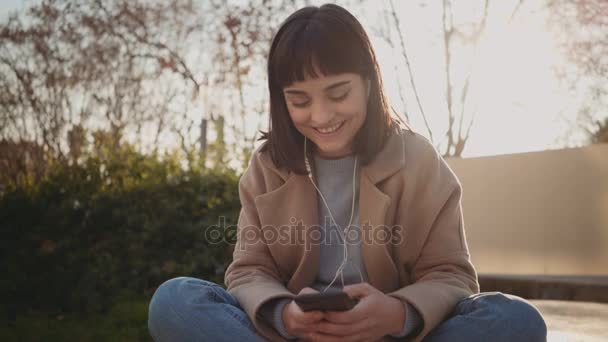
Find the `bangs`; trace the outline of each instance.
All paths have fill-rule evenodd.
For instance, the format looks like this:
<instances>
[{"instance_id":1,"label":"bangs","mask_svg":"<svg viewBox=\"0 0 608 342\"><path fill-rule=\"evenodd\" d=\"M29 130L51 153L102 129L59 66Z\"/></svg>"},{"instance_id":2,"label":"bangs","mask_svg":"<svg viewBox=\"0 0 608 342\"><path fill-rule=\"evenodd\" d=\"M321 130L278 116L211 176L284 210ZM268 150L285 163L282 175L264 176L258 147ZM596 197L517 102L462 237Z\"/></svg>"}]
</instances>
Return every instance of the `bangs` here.
<instances>
[{"instance_id":1,"label":"bangs","mask_svg":"<svg viewBox=\"0 0 608 342\"><path fill-rule=\"evenodd\" d=\"M317 18L313 17L308 20L301 20L288 27L282 34L274 52L269 61L270 74L274 76L274 81L281 89L296 82L304 81L306 77L314 78L344 73L356 73L363 76L369 74L365 67L371 63L365 60L368 47L361 45L361 41L354 32L349 32L343 23L336 22L328 18Z\"/></svg>"}]
</instances>

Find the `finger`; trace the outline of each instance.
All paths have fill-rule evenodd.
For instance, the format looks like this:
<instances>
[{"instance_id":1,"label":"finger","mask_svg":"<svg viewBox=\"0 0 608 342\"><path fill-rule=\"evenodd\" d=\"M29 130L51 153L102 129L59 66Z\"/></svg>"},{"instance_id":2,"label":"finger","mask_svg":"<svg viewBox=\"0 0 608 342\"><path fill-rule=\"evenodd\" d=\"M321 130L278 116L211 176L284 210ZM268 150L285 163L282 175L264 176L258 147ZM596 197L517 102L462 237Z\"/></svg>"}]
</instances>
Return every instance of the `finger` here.
<instances>
[{"instance_id":1,"label":"finger","mask_svg":"<svg viewBox=\"0 0 608 342\"><path fill-rule=\"evenodd\" d=\"M308 311L303 311L301 307L293 300L289 305L293 304L294 308L294 317L299 323L306 324L319 321L324 318L324 312L318 310Z\"/></svg>"},{"instance_id":2,"label":"finger","mask_svg":"<svg viewBox=\"0 0 608 342\"><path fill-rule=\"evenodd\" d=\"M344 340L340 337L336 337L329 335L316 332L312 332L308 335L310 340L310 341L317 342L338 342L338 341L342 342Z\"/></svg>"},{"instance_id":3,"label":"finger","mask_svg":"<svg viewBox=\"0 0 608 342\"><path fill-rule=\"evenodd\" d=\"M346 311L328 311L324 312L324 319L334 323L341 324L354 324L368 317L364 309L364 307L358 304L353 308Z\"/></svg>"},{"instance_id":4,"label":"finger","mask_svg":"<svg viewBox=\"0 0 608 342\"><path fill-rule=\"evenodd\" d=\"M346 336L338 336L317 332L313 332L309 334L310 338L311 341L318 342L355 342L360 340L359 336L354 335Z\"/></svg>"},{"instance_id":5,"label":"finger","mask_svg":"<svg viewBox=\"0 0 608 342\"><path fill-rule=\"evenodd\" d=\"M381 336L375 337L377 338L372 337L372 335L368 334L360 334L362 335L358 335L358 338L353 342L373 342L378 340L381 339Z\"/></svg>"},{"instance_id":6,"label":"finger","mask_svg":"<svg viewBox=\"0 0 608 342\"><path fill-rule=\"evenodd\" d=\"M300 336L299 335L300 339L301 340L307 342L312 341L312 337L310 333L305 333L307 334L304 334Z\"/></svg>"},{"instance_id":7,"label":"finger","mask_svg":"<svg viewBox=\"0 0 608 342\"><path fill-rule=\"evenodd\" d=\"M374 289L370 284L366 283L359 283L355 284L349 285L343 287L343 291L346 292L349 297L354 298L361 298L369 295L373 293L373 289Z\"/></svg>"},{"instance_id":8,"label":"finger","mask_svg":"<svg viewBox=\"0 0 608 342\"><path fill-rule=\"evenodd\" d=\"M359 336L364 333L369 329L369 320L361 320L353 324L338 324L325 320L323 320L317 324L316 330L319 332L337 336L353 336L351 335Z\"/></svg>"},{"instance_id":9,"label":"finger","mask_svg":"<svg viewBox=\"0 0 608 342\"><path fill-rule=\"evenodd\" d=\"M306 288L302 288L298 294L313 293L317 293L320 292L314 289L309 287L304 287Z\"/></svg>"},{"instance_id":10,"label":"finger","mask_svg":"<svg viewBox=\"0 0 608 342\"><path fill-rule=\"evenodd\" d=\"M296 313L296 320L301 324L308 324L315 323L323 319L324 317L324 312L318 311L314 311L304 312L300 310L300 311Z\"/></svg>"},{"instance_id":11,"label":"finger","mask_svg":"<svg viewBox=\"0 0 608 342\"><path fill-rule=\"evenodd\" d=\"M309 314L305 314L298 319L300 323L305 324L312 324L317 323L323 320L324 316L325 315L321 312L317 312L319 313Z\"/></svg>"}]
</instances>

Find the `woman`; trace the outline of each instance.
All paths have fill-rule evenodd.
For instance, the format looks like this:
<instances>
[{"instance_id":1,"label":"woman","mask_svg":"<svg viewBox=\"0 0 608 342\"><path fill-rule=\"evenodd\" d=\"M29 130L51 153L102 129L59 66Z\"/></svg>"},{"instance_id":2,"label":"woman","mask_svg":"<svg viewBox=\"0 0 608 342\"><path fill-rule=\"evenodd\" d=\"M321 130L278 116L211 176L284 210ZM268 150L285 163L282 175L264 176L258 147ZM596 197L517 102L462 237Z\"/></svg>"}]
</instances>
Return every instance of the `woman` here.
<instances>
[{"instance_id":1,"label":"woman","mask_svg":"<svg viewBox=\"0 0 608 342\"><path fill-rule=\"evenodd\" d=\"M462 218L460 182L446 163L426 139L412 131L391 111L385 96L376 58L368 38L359 22L343 8L329 4L319 7L307 7L295 12L280 27L273 40L268 59L268 77L270 96L270 129L261 137L266 141L254 153L239 183L239 193L242 206L238 222L238 236L232 261L225 274L226 290L208 281L186 277L171 279L158 288L150 304L149 329L156 341L250 341L300 339L315 341L371 341L401 339L432 341L545 341L546 326L538 310L522 298L498 292L480 293L475 269L470 260ZM348 311L302 311L293 300L296 294L322 291L337 287L360 302Z\"/></svg>"}]
</instances>

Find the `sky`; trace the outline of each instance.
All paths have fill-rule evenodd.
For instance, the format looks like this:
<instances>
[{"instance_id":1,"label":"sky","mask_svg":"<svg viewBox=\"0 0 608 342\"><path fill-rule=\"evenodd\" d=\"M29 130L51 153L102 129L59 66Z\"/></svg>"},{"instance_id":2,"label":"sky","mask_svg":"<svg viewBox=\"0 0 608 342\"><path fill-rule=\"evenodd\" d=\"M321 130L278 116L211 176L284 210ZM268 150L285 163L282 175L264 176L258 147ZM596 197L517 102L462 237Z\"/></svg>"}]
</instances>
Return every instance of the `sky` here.
<instances>
[{"instance_id":1,"label":"sky","mask_svg":"<svg viewBox=\"0 0 608 342\"><path fill-rule=\"evenodd\" d=\"M513 12L515 1L492 2L488 21L488 25L475 53L461 59L474 61L473 66L467 113L477 108L476 118L463 156L468 157L536 151L554 148L565 131L568 123L563 117L573 120L575 100L558 81L553 70L563 61L553 34L546 29L546 11L523 7L511 23L507 14ZM402 25L411 66L423 109L433 128L435 134L444 132L447 125L447 116L444 92L445 82L443 47L440 37L441 14L440 1L428 2L428 6L420 7L417 1L396 2L401 13L412 13ZM379 57L387 87L394 103L397 98L395 82L395 72L391 72L395 63L403 65L403 59L388 50L381 48L382 42L372 38L377 50L381 50ZM425 131L413 94L409 92L406 96L407 108L415 128ZM453 70L455 74L467 72L463 70Z\"/></svg>"},{"instance_id":2,"label":"sky","mask_svg":"<svg viewBox=\"0 0 608 342\"><path fill-rule=\"evenodd\" d=\"M546 11L537 8L523 6L514 20L509 22L507 13L511 13L517 1L501 1L492 3L486 31L474 53L461 57L464 62L473 61L470 93L466 108L468 113L476 112L476 118L463 157L473 157L534 151L558 148L570 121L575 119L577 99L558 82L554 70L563 60L553 33L546 29ZM447 120L445 100L445 74L441 33L441 1L395 1L398 13L402 13L401 26L421 105L436 136L445 131ZM399 97L396 77L400 77L403 85L409 84L403 58L390 49L385 42L368 31L379 60L389 98L398 110L408 112L414 128L428 138L412 89L405 91L406 107L402 107ZM11 10L20 10L39 0L1 0L0 19L4 21ZM369 7L351 10L368 30L377 18L377 7L370 3ZM457 14L462 18L477 13L473 7ZM454 71L456 80L468 70L463 68ZM311 1L315 4L321 4L327 1ZM443 137L436 137L436 144Z\"/></svg>"},{"instance_id":3,"label":"sky","mask_svg":"<svg viewBox=\"0 0 608 342\"><path fill-rule=\"evenodd\" d=\"M36 3L31 0L0 0L0 20L5 21L7 18L9 13L13 11L19 11L23 9L28 7L29 4Z\"/></svg>"}]
</instances>

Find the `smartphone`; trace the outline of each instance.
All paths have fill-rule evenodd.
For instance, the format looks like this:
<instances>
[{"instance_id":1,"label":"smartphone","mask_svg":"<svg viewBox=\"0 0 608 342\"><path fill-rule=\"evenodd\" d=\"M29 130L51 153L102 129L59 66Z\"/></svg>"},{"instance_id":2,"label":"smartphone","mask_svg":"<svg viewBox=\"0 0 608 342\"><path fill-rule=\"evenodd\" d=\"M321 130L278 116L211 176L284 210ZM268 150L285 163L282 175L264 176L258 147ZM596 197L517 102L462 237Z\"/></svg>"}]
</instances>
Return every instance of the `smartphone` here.
<instances>
[{"instance_id":1,"label":"smartphone","mask_svg":"<svg viewBox=\"0 0 608 342\"><path fill-rule=\"evenodd\" d=\"M358 299L350 298L346 293L341 290L335 290L329 289L324 292L316 293L310 293L297 295L294 300L301 309L303 311L312 311L316 310L325 311L344 311L352 309L358 302Z\"/></svg>"}]
</instances>

